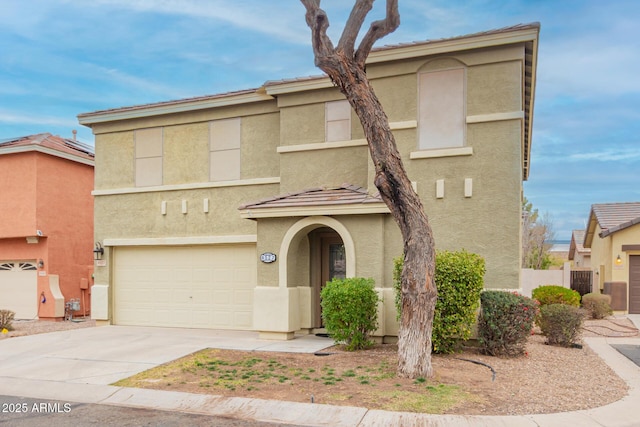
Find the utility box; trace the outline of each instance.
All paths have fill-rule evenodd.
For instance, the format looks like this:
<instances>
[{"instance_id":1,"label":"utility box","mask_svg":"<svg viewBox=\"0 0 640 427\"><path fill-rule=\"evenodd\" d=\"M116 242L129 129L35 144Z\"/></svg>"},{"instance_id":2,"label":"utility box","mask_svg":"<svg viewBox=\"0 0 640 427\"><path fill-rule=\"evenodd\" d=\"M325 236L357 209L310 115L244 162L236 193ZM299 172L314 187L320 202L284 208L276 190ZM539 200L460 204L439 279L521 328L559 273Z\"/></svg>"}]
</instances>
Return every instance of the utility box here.
<instances>
[{"instance_id":1,"label":"utility box","mask_svg":"<svg viewBox=\"0 0 640 427\"><path fill-rule=\"evenodd\" d=\"M603 293L611 296L611 309L615 311L627 311L627 282L605 282L604 285Z\"/></svg>"}]
</instances>

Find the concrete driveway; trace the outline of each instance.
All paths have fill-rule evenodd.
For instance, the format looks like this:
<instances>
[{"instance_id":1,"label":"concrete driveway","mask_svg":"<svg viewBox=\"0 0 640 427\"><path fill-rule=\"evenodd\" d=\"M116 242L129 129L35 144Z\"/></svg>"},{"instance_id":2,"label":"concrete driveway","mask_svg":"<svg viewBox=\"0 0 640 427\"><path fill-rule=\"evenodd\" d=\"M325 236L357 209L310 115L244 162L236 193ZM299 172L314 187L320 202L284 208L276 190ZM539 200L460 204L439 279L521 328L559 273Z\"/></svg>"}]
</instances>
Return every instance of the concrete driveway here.
<instances>
[{"instance_id":1,"label":"concrete driveway","mask_svg":"<svg viewBox=\"0 0 640 427\"><path fill-rule=\"evenodd\" d=\"M333 345L333 340L312 336L302 336L290 341L271 341L257 339L257 332L115 326L102 326L5 339L0 340L0 378L53 381L67 383L107 385L137 373L208 347L225 349L256 350L311 353Z\"/></svg>"},{"instance_id":2,"label":"concrete driveway","mask_svg":"<svg viewBox=\"0 0 640 427\"><path fill-rule=\"evenodd\" d=\"M20 396L64 402L79 402L153 409L298 425L361 427L375 426L506 427L557 427L561 426L600 427L635 427L639 425L637 406L640 401L640 368L613 348L612 345L638 345L639 338L586 338L586 343L629 385L629 394L621 400L599 408L564 413L511 416L463 416L392 412L353 407L267 400L120 387L107 385L118 380L207 347L231 349L297 352L314 352L332 345L332 340L309 335L285 342L258 340L257 333L247 332L108 326L5 339L0 340L0 395Z\"/></svg>"}]
</instances>

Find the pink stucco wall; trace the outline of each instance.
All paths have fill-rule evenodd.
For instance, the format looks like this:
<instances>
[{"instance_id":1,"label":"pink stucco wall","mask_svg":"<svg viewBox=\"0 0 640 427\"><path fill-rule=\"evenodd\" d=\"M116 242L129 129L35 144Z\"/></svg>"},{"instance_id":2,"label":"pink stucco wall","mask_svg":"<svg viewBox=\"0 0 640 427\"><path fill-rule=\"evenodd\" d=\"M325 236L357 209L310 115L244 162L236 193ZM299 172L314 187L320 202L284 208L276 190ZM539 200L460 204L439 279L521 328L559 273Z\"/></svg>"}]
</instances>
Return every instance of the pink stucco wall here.
<instances>
[{"instance_id":1,"label":"pink stucco wall","mask_svg":"<svg viewBox=\"0 0 640 427\"><path fill-rule=\"evenodd\" d=\"M0 156L0 188L2 192L0 204L0 238L20 237L34 234L36 229L36 206L34 202L36 200L37 152L21 153Z\"/></svg>"},{"instance_id":2,"label":"pink stucco wall","mask_svg":"<svg viewBox=\"0 0 640 427\"><path fill-rule=\"evenodd\" d=\"M53 301L49 288L48 276L53 273L59 276L60 288L66 302L72 298L80 298L81 308L79 315L90 312L90 290L81 290L81 278L90 284L93 267L93 198L91 194L93 187L93 166L87 165L45 154L32 152L0 155L0 181L3 199L9 202L0 204L0 259L11 260L44 260L44 267L38 271L38 311L40 318L54 318L53 304L39 303L41 292L45 292L48 301ZM26 236L34 236L37 230L41 230L43 234L38 243L30 244L26 243Z\"/></svg>"}]
</instances>

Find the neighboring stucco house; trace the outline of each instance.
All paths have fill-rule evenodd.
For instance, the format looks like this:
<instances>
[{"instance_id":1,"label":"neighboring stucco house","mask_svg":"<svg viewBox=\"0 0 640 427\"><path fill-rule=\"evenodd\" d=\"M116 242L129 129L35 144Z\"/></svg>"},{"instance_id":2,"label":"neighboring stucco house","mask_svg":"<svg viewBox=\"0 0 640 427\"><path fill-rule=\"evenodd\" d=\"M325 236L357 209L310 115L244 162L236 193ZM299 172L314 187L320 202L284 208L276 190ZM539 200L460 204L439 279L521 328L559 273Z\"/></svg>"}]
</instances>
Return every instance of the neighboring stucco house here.
<instances>
[{"instance_id":1,"label":"neighboring stucco house","mask_svg":"<svg viewBox=\"0 0 640 427\"><path fill-rule=\"evenodd\" d=\"M573 230L569 250L568 259L573 262L573 268L578 269L589 269L591 266L591 249L584 247L585 230Z\"/></svg>"},{"instance_id":2,"label":"neighboring stucco house","mask_svg":"<svg viewBox=\"0 0 640 427\"><path fill-rule=\"evenodd\" d=\"M584 240L584 248L591 248L591 263L594 274L594 287L612 296L612 306L614 310L626 312L633 314L640 314L640 201L629 203L618 203L596 204L592 205Z\"/></svg>"},{"instance_id":3,"label":"neighboring stucco house","mask_svg":"<svg viewBox=\"0 0 640 427\"><path fill-rule=\"evenodd\" d=\"M93 318L117 324L258 330L262 337L282 339L321 327L319 291L331 277L372 277L381 296L378 336L397 335L392 284L393 258L402 255L403 245L400 232L373 184L374 170L360 123L347 102L326 76L268 82L256 89L79 114L79 123L91 127L96 137L95 238L107 248L93 287ZM520 289L520 269L522 184L529 172L539 24L530 24L448 39L407 44L374 49L367 61L367 74L388 115L406 169L429 214L438 250L469 250L486 258L486 288Z\"/></svg>"},{"instance_id":4,"label":"neighboring stucco house","mask_svg":"<svg viewBox=\"0 0 640 427\"><path fill-rule=\"evenodd\" d=\"M89 284L93 268L93 201L94 157L92 148L74 140L43 133L35 135L0 140L0 192L2 199L0 206L0 309L14 310L16 319L62 319L65 314L65 302L73 299L80 303L80 310L74 315L89 314L90 310Z\"/></svg>"}]
</instances>

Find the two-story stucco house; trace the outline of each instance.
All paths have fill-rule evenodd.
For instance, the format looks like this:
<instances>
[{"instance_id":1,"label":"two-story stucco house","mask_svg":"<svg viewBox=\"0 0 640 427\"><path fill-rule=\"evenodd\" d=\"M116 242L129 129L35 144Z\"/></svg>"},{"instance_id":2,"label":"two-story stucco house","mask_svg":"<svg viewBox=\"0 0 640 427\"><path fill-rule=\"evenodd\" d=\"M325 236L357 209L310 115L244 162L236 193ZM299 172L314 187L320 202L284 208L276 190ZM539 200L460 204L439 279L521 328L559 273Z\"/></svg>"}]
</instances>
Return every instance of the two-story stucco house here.
<instances>
[{"instance_id":1,"label":"two-story stucco house","mask_svg":"<svg viewBox=\"0 0 640 427\"><path fill-rule=\"evenodd\" d=\"M65 315L65 303L74 302L70 309L77 308L70 315L88 315L90 311L89 286L93 269L93 205L94 159L93 148L73 139L64 138L47 133L0 140L0 193L2 200L0 204L0 308L13 311L17 319L35 319L62 320Z\"/></svg>"},{"instance_id":2,"label":"two-story stucco house","mask_svg":"<svg viewBox=\"0 0 640 427\"><path fill-rule=\"evenodd\" d=\"M319 291L331 277L358 276L374 278L381 298L378 336L394 336L397 332L392 286L392 260L403 253L400 232L372 182L374 172L362 128L347 102L326 76L265 82L260 88L202 97L79 114L79 123L91 127L96 137L95 237L106 249L93 286L93 318L117 324L258 330L262 337L285 339L321 326ZM486 288L519 289L522 181L528 177L529 169L539 24L529 24L460 37L374 49L367 60L367 73L388 115L405 167L430 217L438 249L472 251L487 259Z\"/></svg>"}]
</instances>

